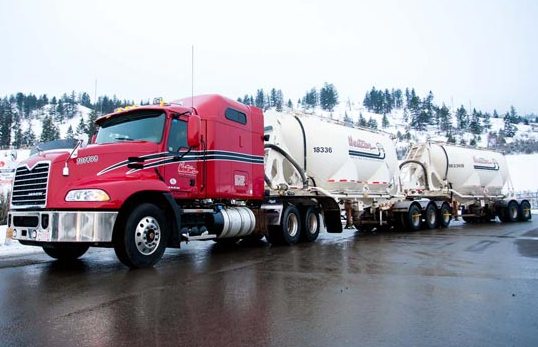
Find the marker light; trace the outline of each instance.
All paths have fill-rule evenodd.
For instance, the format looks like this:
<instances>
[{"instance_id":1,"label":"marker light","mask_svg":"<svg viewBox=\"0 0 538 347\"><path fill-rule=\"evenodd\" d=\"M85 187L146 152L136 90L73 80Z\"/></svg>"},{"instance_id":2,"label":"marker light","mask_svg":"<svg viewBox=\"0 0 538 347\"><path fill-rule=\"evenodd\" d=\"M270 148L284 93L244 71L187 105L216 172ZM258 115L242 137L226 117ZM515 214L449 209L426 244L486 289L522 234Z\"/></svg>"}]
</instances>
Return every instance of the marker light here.
<instances>
[{"instance_id":1,"label":"marker light","mask_svg":"<svg viewBox=\"0 0 538 347\"><path fill-rule=\"evenodd\" d=\"M109 201L110 199L109 195L105 192L99 189L86 189L82 190L73 190L69 191L64 201L73 202L94 202Z\"/></svg>"}]
</instances>

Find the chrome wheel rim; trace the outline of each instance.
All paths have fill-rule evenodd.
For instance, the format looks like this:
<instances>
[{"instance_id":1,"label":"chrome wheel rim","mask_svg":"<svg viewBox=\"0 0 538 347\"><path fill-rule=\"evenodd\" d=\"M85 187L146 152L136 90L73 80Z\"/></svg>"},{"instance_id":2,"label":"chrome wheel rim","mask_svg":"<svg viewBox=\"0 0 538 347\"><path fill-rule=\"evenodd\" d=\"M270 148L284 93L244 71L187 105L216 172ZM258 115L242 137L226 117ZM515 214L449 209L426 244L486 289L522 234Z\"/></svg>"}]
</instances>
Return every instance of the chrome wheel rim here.
<instances>
[{"instance_id":1,"label":"chrome wheel rim","mask_svg":"<svg viewBox=\"0 0 538 347\"><path fill-rule=\"evenodd\" d=\"M292 213L291 212L288 216L287 231L288 235L292 237L294 237L297 235L298 231L298 219L296 215Z\"/></svg>"},{"instance_id":2,"label":"chrome wheel rim","mask_svg":"<svg viewBox=\"0 0 538 347\"><path fill-rule=\"evenodd\" d=\"M141 254L146 255L150 255L154 253L157 249L160 243L161 236L161 232L159 224L155 218L150 216L146 216L139 221L136 228L135 233L135 242L137 249Z\"/></svg>"}]
</instances>

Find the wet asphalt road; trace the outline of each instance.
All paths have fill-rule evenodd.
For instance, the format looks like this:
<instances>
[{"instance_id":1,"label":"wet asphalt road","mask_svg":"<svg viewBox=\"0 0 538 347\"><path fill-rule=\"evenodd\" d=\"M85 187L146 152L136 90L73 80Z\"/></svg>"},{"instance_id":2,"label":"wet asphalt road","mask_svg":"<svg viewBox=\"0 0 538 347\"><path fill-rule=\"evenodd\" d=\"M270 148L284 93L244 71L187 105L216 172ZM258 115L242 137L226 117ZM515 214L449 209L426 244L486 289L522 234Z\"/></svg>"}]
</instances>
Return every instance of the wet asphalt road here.
<instances>
[{"instance_id":1,"label":"wet asphalt road","mask_svg":"<svg viewBox=\"0 0 538 347\"><path fill-rule=\"evenodd\" d=\"M266 243L225 248L210 242L191 243L180 250L170 250L154 269L129 271L118 262L111 249L96 249L88 253L77 263L65 266L51 260L44 253L0 259L0 346L40 345L57 346L198 346L527 346L538 346L538 221L525 223L477 225L456 224L448 229L407 234L392 232L361 234L351 231L338 235L322 234L318 242L290 247L272 247Z\"/></svg>"}]
</instances>

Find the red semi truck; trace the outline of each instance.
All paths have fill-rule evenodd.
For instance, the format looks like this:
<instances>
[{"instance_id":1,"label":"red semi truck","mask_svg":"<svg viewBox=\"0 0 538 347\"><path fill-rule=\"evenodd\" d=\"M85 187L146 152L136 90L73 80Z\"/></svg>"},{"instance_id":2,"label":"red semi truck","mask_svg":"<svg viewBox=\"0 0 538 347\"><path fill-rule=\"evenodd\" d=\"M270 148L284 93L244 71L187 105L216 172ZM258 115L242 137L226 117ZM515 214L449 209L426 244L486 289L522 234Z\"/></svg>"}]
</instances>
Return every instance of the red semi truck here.
<instances>
[{"instance_id":1,"label":"red semi truck","mask_svg":"<svg viewBox=\"0 0 538 347\"><path fill-rule=\"evenodd\" d=\"M425 150L411 151L406 163L407 175L400 175L394 142L383 133L354 128L325 119L301 115L264 116L261 110L217 95L208 95L186 99L173 103L131 108L97 118L99 129L91 144L61 151L43 151L21 163L16 169L8 218L10 233L23 244L42 247L52 257L63 260L76 259L85 253L90 246L113 247L119 259L129 267L148 267L160 260L166 247L179 247L183 241L202 240L230 243L241 239L266 237L273 244L294 244L300 241L315 241L324 222L327 232L342 233L342 212L348 226L363 230L382 227L392 227L412 231L424 228L448 227L452 214L451 201L465 203L470 209L462 216L470 221L494 219L497 214L504 221L525 221L531 218L529 201L501 193L508 173L500 154L485 152L475 156L495 156L492 167L482 164L475 166L462 162L471 149L446 149L432 156ZM411 178L411 191L403 190L402 179ZM415 192L423 183L425 191Z\"/></svg>"},{"instance_id":2,"label":"red semi truck","mask_svg":"<svg viewBox=\"0 0 538 347\"><path fill-rule=\"evenodd\" d=\"M342 232L339 205L333 198L291 195L269 196L264 185L264 123L262 110L216 95L207 95L186 99L173 103L131 108L97 118L99 130L88 146L81 146L69 151L46 151L30 158L18 167L13 185L11 207L8 218L8 225L14 238L27 245L41 246L48 255L63 260L76 259L85 253L90 246L113 247L119 259L129 267L145 267L154 265L162 256L166 247L179 247L182 241L197 240L214 240L218 242L233 242L241 238L268 236L271 242L292 244L301 240L314 241L320 230L320 216L323 211L328 232Z\"/></svg>"}]
</instances>

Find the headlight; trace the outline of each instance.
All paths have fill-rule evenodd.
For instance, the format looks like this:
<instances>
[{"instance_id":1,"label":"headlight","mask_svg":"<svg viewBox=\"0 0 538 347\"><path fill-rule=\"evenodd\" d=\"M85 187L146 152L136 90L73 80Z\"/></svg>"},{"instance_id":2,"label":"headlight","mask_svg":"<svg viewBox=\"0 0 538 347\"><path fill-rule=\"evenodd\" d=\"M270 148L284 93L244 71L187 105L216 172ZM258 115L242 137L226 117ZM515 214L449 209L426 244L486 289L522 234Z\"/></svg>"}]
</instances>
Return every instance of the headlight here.
<instances>
[{"instance_id":1,"label":"headlight","mask_svg":"<svg viewBox=\"0 0 538 347\"><path fill-rule=\"evenodd\" d=\"M65 198L65 201L85 202L90 201L98 202L103 201L109 201L110 199L109 195L105 192L99 189L86 189L82 190L73 190L69 191Z\"/></svg>"}]
</instances>

